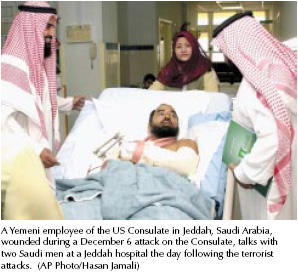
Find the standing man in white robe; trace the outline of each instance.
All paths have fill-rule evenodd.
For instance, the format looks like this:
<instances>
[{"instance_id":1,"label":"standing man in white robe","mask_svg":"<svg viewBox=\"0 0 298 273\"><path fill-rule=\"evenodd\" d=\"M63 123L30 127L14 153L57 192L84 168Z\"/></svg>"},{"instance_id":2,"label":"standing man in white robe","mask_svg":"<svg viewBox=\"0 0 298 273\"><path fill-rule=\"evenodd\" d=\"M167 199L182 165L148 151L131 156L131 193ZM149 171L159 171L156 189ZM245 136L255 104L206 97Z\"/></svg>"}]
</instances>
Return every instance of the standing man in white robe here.
<instances>
[{"instance_id":1,"label":"standing man in white robe","mask_svg":"<svg viewBox=\"0 0 298 273\"><path fill-rule=\"evenodd\" d=\"M6 41L2 51L1 62L1 68L2 72L1 79L1 131L5 133L14 134L26 139L32 146L39 156L46 170L46 174L52 189L55 190L55 183L50 168L59 163L53 153L53 146L58 150L59 144L59 133L57 93L56 80L56 32L57 20L56 9L50 7L47 2L27 2L23 5L19 6L20 12L16 17L13 22ZM80 96L67 100L67 109L81 107L84 102L84 98Z\"/></svg>"},{"instance_id":2,"label":"standing man in white robe","mask_svg":"<svg viewBox=\"0 0 298 273\"><path fill-rule=\"evenodd\" d=\"M243 80L239 88L234 104L233 119L241 125L255 132L257 137L256 142L252 149L250 154L246 155L238 166L230 166L238 183L241 212L243 219L297 219L297 177L296 146L297 92L297 56L293 51L271 36L252 16L252 12L237 14L226 21L213 32L213 44L219 47L224 54L243 74ZM273 181L265 198L253 188L255 184L266 185L273 176Z\"/></svg>"}]
</instances>

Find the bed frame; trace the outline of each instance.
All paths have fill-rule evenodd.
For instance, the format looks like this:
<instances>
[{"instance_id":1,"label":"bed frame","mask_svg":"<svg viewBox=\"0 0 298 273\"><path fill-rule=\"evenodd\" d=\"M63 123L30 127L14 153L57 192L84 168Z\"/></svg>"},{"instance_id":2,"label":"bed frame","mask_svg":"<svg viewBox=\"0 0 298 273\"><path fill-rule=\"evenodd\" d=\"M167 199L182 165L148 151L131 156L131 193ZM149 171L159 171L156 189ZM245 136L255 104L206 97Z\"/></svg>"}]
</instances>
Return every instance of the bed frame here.
<instances>
[{"instance_id":1,"label":"bed frame","mask_svg":"<svg viewBox=\"0 0 298 273\"><path fill-rule=\"evenodd\" d=\"M222 220L242 220L241 216L239 198L237 189L237 185L235 182L234 176L231 170L229 168L228 170L227 177L227 181L226 188L224 205L223 210L223 216Z\"/></svg>"}]
</instances>

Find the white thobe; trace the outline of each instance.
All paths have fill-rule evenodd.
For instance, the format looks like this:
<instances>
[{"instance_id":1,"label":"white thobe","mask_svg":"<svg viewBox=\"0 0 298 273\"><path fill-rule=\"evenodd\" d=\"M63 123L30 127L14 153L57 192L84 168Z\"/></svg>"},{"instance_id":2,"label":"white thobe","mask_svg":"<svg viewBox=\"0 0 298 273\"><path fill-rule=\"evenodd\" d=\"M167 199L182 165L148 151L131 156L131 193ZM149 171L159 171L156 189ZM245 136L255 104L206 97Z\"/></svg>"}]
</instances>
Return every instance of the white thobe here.
<instances>
[{"instance_id":1,"label":"white thobe","mask_svg":"<svg viewBox=\"0 0 298 273\"><path fill-rule=\"evenodd\" d=\"M263 105L257 97L255 90L244 78L238 90L237 96L233 105L233 119L244 127L255 132L257 136L257 140L252 149L251 153L246 155L238 166L234 170L235 175L240 182L247 184L259 184L266 185L268 181L273 175L274 166L278 147L278 131L276 123L271 111ZM242 219L253 220L266 219L270 218L267 213L267 204L266 199L254 189L245 189L238 185L240 204ZM278 215L276 219L297 219L297 177L296 154L296 136L292 146L292 188L290 193L282 210ZM281 96L289 112L295 131L296 133L296 100L292 99L282 92Z\"/></svg>"},{"instance_id":2,"label":"white thobe","mask_svg":"<svg viewBox=\"0 0 298 273\"><path fill-rule=\"evenodd\" d=\"M27 141L27 143L31 143L32 146L38 155L46 148L53 151L54 143L53 134L52 111L52 107L46 74L44 72L45 80L44 95L43 102L41 103L45 121L47 135L47 139L44 138L41 131L28 116L18 110L6 105L1 105L1 128L2 132L10 134L15 134L21 137ZM71 110L73 106L73 98L61 98L57 99L58 109L62 111L67 112ZM53 191L55 191L55 184L54 177L51 171L51 167L46 170L46 175L50 185ZM55 121L55 126L59 127L59 121L58 116Z\"/></svg>"}]
</instances>

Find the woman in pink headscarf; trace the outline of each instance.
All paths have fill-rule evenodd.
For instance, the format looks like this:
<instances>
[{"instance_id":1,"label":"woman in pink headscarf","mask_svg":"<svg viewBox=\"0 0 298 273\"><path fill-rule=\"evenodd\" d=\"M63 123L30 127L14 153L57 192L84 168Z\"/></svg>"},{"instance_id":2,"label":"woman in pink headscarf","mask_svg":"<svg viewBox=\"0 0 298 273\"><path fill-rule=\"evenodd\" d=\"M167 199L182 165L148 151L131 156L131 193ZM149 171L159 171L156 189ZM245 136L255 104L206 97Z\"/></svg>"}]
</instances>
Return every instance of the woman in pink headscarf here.
<instances>
[{"instance_id":1,"label":"woman in pink headscarf","mask_svg":"<svg viewBox=\"0 0 298 273\"><path fill-rule=\"evenodd\" d=\"M160 72L157 79L149 89L158 90L195 90L218 91L219 85L216 74L211 67L211 62L201 48L196 38L188 31L180 31L175 37L173 41L173 54L170 61Z\"/></svg>"},{"instance_id":2,"label":"woman in pink headscarf","mask_svg":"<svg viewBox=\"0 0 298 273\"><path fill-rule=\"evenodd\" d=\"M297 54L270 35L252 16L252 12L241 13L230 18L215 30L213 44L219 47L224 54L243 74L243 80L239 88L233 107L233 119L245 128L253 130L256 134L257 139L250 153L244 157L238 166L230 166L239 185L238 189L240 198L241 215L243 219L297 219L297 181L296 146L297 92ZM255 184L266 185L273 178L272 183L265 198L254 189Z\"/></svg>"}]
</instances>

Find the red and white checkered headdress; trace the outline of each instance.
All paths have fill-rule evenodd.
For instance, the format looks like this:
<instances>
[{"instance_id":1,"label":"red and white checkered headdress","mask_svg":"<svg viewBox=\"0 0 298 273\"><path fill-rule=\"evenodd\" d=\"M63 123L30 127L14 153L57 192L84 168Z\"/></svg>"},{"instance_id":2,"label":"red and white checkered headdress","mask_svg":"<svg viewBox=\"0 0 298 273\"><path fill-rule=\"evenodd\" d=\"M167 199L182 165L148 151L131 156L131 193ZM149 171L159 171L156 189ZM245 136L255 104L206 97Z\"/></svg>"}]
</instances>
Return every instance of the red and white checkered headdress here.
<instances>
[{"instance_id":1,"label":"red and white checkered headdress","mask_svg":"<svg viewBox=\"0 0 298 273\"><path fill-rule=\"evenodd\" d=\"M245 78L257 92L257 96L264 106L271 110L275 118L278 129L278 134L279 144L274 171L274 182L267 198L268 202L268 212L275 214L279 212L284 204L287 196L291 188L291 146L294 135L294 132L289 114L280 94L283 92L293 99L297 99L297 54L277 40L262 26L253 18L249 16L245 16L224 27L212 42L239 68Z\"/></svg>"},{"instance_id":2,"label":"red and white checkered headdress","mask_svg":"<svg viewBox=\"0 0 298 273\"><path fill-rule=\"evenodd\" d=\"M44 60L44 47L45 43L44 34L47 24L51 16L56 16L54 13L55 9L52 9L47 2L40 2L28 1L22 6L23 8L14 20L11 27L6 41L2 51L2 56L8 56L21 61L25 62L29 70L29 80L28 74L13 64L2 62L1 66L2 76L2 80L9 82L15 85L21 90L30 94L35 101L36 108L40 121L41 130L44 137L47 138L45 121L44 116L39 103L36 98L38 96L42 102L45 84L44 77L44 70L48 79L52 110L53 129L55 120L57 115L57 99L56 76L56 36L52 40L52 55L48 58ZM36 111L29 108L25 114L30 115L30 111ZM55 132L55 138L58 142L59 134ZM20 105L18 111L24 109L24 105ZM33 7L32 11L25 9L29 7ZM3 103L11 104L8 101Z\"/></svg>"}]
</instances>

